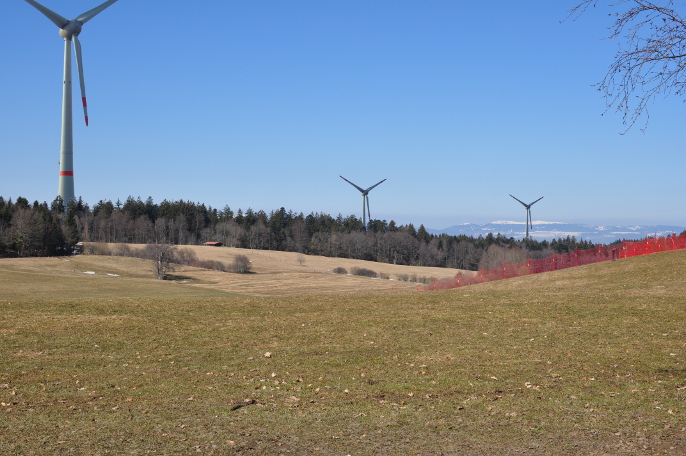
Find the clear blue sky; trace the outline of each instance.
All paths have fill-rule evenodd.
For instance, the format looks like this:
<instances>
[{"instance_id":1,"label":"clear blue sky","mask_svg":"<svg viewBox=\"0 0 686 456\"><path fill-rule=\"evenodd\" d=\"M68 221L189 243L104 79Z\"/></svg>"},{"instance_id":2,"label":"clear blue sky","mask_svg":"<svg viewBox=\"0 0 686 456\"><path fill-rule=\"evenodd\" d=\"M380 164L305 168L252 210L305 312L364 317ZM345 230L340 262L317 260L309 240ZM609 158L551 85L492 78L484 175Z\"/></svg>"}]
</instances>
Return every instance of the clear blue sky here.
<instances>
[{"instance_id":1,"label":"clear blue sky","mask_svg":"<svg viewBox=\"0 0 686 456\"><path fill-rule=\"evenodd\" d=\"M636 127L623 136L622 115L605 111L605 101L592 85L603 78L618 43L604 40L611 20L601 8L591 11L576 21L561 22L574 2L549 0L472 2L440 0L311 1L243 0L198 0L191 2L120 0L84 26L81 34L91 126L85 127L78 102L74 102L75 192L92 206L100 200L134 197L202 202L217 208L287 209L361 216L361 197L339 174L363 187L388 179L370 193L372 217L440 229L460 223L524 219L524 209L507 195L530 201L545 196L533 209L534 220L603 224L669 224L686 226L684 122L686 107L678 98L658 99L651 107L650 125L645 133ZM0 152L2 157L0 196L52 202L57 192L63 47L57 28L24 0L0 1L6 44L3 51ZM99 4L100 0L42 0L43 5L70 19Z\"/></svg>"}]
</instances>

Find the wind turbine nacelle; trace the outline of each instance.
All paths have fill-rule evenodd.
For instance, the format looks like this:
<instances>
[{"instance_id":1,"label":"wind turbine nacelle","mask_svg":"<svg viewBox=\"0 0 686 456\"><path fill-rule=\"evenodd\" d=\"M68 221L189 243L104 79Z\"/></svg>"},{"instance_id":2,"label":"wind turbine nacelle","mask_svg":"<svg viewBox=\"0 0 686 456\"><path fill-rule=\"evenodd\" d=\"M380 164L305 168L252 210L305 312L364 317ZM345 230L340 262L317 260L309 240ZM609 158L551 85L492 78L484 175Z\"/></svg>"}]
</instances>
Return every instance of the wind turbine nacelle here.
<instances>
[{"instance_id":1,"label":"wind turbine nacelle","mask_svg":"<svg viewBox=\"0 0 686 456\"><path fill-rule=\"evenodd\" d=\"M70 20L65 26L61 28L59 33L62 38L70 40L75 35L79 35L82 29L82 25L81 22L74 20Z\"/></svg>"}]
</instances>

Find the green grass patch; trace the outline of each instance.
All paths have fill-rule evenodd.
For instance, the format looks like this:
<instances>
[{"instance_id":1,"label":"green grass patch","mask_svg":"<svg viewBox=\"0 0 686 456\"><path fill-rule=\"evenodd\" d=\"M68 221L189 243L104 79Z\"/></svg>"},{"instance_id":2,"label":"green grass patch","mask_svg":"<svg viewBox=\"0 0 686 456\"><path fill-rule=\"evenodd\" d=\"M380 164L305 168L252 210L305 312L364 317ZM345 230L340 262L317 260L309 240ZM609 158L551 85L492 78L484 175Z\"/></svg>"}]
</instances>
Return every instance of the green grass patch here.
<instances>
[{"instance_id":1,"label":"green grass patch","mask_svg":"<svg viewBox=\"0 0 686 456\"><path fill-rule=\"evenodd\" d=\"M28 281L0 282L0 454L337 454L449 454L474 455L681 454L686 446L686 335L686 251L642 257L446 291L270 298L153 295L132 297L113 292L69 298L24 295L15 289L30 285Z\"/></svg>"}]
</instances>

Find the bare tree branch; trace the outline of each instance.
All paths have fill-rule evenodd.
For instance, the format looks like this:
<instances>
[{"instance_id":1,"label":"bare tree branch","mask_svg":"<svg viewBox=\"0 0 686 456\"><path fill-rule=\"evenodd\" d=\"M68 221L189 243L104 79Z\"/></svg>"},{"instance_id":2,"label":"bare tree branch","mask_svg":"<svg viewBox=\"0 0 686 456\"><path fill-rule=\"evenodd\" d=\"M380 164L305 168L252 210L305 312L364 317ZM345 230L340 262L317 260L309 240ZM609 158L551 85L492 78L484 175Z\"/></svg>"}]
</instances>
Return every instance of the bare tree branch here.
<instances>
[{"instance_id":1,"label":"bare tree branch","mask_svg":"<svg viewBox=\"0 0 686 456\"><path fill-rule=\"evenodd\" d=\"M675 8L673 0L652 1L640 0L616 0L609 6L618 8L627 7L622 11L613 13L614 24L607 28L610 32L607 39L619 39L620 46L604 78L596 86L606 99L607 111L612 107L623 115L623 121L627 128L624 133L634 126L641 115L645 114L646 120L644 128L648 126L649 115L648 104L657 96L684 96L686 92L686 22ZM570 10L567 19L576 20L591 7L595 7L601 0L585 0Z\"/></svg>"}]
</instances>

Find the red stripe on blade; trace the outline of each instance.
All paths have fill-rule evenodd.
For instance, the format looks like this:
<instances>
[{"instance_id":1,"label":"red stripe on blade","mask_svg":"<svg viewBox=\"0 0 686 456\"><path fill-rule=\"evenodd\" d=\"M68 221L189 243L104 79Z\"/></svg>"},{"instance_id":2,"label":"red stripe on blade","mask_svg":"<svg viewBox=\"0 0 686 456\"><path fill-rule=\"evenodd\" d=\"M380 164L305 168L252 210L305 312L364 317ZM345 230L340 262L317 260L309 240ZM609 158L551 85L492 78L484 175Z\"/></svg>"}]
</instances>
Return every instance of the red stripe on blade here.
<instances>
[{"instance_id":1,"label":"red stripe on blade","mask_svg":"<svg viewBox=\"0 0 686 456\"><path fill-rule=\"evenodd\" d=\"M73 171L60 171L59 175L62 176L72 176L73 178L74 174Z\"/></svg>"}]
</instances>

